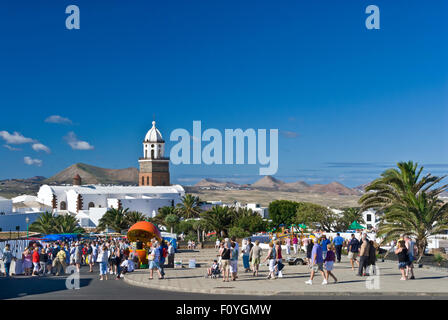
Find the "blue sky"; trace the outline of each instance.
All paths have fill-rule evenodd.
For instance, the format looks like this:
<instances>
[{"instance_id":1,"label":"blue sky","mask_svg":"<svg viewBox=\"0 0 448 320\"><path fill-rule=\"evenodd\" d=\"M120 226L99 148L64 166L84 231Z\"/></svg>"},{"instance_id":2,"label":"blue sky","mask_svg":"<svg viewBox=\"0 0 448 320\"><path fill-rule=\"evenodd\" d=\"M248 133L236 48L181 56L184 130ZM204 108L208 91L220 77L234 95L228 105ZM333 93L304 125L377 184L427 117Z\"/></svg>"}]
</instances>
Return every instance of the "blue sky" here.
<instances>
[{"instance_id":1,"label":"blue sky","mask_svg":"<svg viewBox=\"0 0 448 320\"><path fill-rule=\"evenodd\" d=\"M312 183L326 183L336 180L349 186L356 186L367 182L398 161L413 160L423 164L434 174L448 173L448 131L446 127L448 112L448 55L446 13L448 8L446 0L345 1L221 1L106 1L1 1L0 6L0 134L0 178L23 178L37 175L50 176L77 161L108 168L136 167L142 151L141 143L155 115L158 127L167 141L171 130L185 128L191 132L193 120L201 120L203 128L279 129L279 169L276 176L287 181L302 180ZM203 177L219 178L241 182L252 182L258 179L258 165L231 166L171 165L172 181L190 185ZM81 12L81 30L65 29L65 8L72 3L78 5ZM381 30L365 29L365 8L370 4L378 5L381 13ZM53 114L68 119L59 123L44 122Z\"/></svg>"}]
</instances>

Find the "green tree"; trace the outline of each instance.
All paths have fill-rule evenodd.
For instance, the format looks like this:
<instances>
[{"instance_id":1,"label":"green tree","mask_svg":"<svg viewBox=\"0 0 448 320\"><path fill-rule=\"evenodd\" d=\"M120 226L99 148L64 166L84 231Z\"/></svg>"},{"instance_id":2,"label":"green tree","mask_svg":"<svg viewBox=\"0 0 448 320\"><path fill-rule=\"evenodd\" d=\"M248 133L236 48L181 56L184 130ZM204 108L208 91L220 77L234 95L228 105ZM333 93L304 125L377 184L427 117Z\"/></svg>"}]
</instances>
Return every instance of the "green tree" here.
<instances>
[{"instance_id":1,"label":"green tree","mask_svg":"<svg viewBox=\"0 0 448 320\"><path fill-rule=\"evenodd\" d=\"M29 231L36 232L47 235L50 234L54 233L55 227L55 218L52 213L48 212L47 212L40 214L40 215L29 227Z\"/></svg>"},{"instance_id":2,"label":"green tree","mask_svg":"<svg viewBox=\"0 0 448 320\"><path fill-rule=\"evenodd\" d=\"M428 174L422 176L423 167L418 168L418 164L410 161L397 163L397 168L392 168L385 171L366 188L366 193L360 198L359 202L364 210L370 208L384 212L378 228L378 236L383 237L384 242L395 240L404 235L409 235L415 237L419 253L419 262L428 244L428 237L448 230L448 204L441 201L439 197L441 193L447 190L448 185L437 186L446 176L439 177Z\"/></svg>"},{"instance_id":3,"label":"green tree","mask_svg":"<svg viewBox=\"0 0 448 320\"><path fill-rule=\"evenodd\" d=\"M241 238L245 238L251 235L250 234L250 233L246 231L243 228L236 226L229 228L229 235L230 237Z\"/></svg>"},{"instance_id":4,"label":"green tree","mask_svg":"<svg viewBox=\"0 0 448 320\"><path fill-rule=\"evenodd\" d=\"M298 224L302 223L306 225L315 229L321 229L327 232L334 232L337 223L338 217L329 209L320 205L305 202L301 202L297 204L297 211L295 221L294 223Z\"/></svg>"},{"instance_id":5,"label":"green tree","mask_svg":"<svg viewBox=\"0 0 448 320\"><path fill-rule=\"evenodd\" d=\"M345 208L343 211L342 216L338 219L337 224L336 231L344 231L348 230L349 226L355 221L359 223L360 224L365 224L365 222L362 215L362 210L359 209L361 208L350 207L352 208Z\"/></svg>"},{"instance_id":6,"label":"green tree","mask_svg":"<svg viewBox=\"0 0 448 320\"><path fill-rule=\"evenodd\" d=\"M254 215L244 215L235 220L232 225L235 227L238 227L251 234L258 232L265 231L267 230L268 224L259 214L255 213Z\"/></svg>"},{"instance_id":7,"label":"green tree","mask_svg":"<svg viewBox=\"0 0 448 320\"><path fill-rule=\"evenodd\" d=\"M54 233L83 233L86 231L81 227L79 226L78 221L75 217L68 214L66 215L60 215L55 217L55 222Z\"/></svg>"},{"instance_id":8,"label":"green tree","mask_svg":"<svg viewBox=\"0 0 448 320\"><path fill-rule=\"evenodd\" d=\"M181 216L185 218L186 219L197 218L199 217L201 212L200 209L200 201L199 197L194 196L190 194L186 194L182 199L182 203L177 204L177 210Z\"/></svg>"},{"instance_id":9,"label":"green tree","mask_svg":"<svg viewBox=\"0 0 448 320\"><path fill-rule=\"evenodd\" d=\"M147 220L152 223L154 224L163 226L168 227L165 220L168 215L178 215L176 208L172 206L165 206L158 209L158 214L153 218L148 218Z\"/></svg>"},{"instance_id":10,"label":"green tree","mask_svg":"<svg viewBox=\"0 0 448 320\"><path fill-rule=\"evenodd\" d=\"M131 212L127 212L125 216L129 225L130 226L131 226L138 222L147 220L146 219L146 218L142 213L135 211L129 211Z\"/></svg>"},{"instance_id":11,"label":"green tree","mask_svg":"<svg viewBox=\"0 0 448 320\"><path fill-rule=\"evenodd\" d=\"M130 225L126 217L128 209L124 209L120 208L119 209L111 208L107 210L107 211L99 221L97 229L102 230L109 228L113 230L118 233L121 233L122 230L129 229Z\"/></svg>"},{"instance_id":12,"label":"green tree","mask_svg":"<svg viewBox=\"0 0 448 320\"><path fill-rule=\"evenodd\" d=\"M56 216L49 212L45 212L40 215L39 218L30 225L29 230L34 232L38 232L45 235L59 233L83 233L86 231L81 227L79 225L78 220L74 217L70 215L62 215Z\"/></svg>"},{"instance_id":13,"label":"green tree","mask_svg":"<svg viewBox=\"0 0 448 320\"><path fill-rule=\"evenodd\" d=\"M228 234L228 230L231 226L233 221L232 219L233 215L231 209L227 207L217 206L213 206L210 210L201 214L201 217L205 222L210 229L213 230L222 237L226 234Z\"/></svg>"},{"instance_id":14,"label":"green tree","mask_svg":"<svg viewBox=\"0 0 448 320\"><path fill-rule=\"evenodd\" d=\"M165 219L165 222L166 226L170 227L170 232L173 233L173 230L175 226L179 223L179 216L175 214L168 214Z\"/></svg>"},{"instance_id":15,"label":"green tree","mask_svg":"<svg viewBox=\"0 0 448 320\"><path fill-rule=\"evenodd\" d=\"M286 200L274 200L269 205L269 216L275 226L282 224L289 225L294 223L298 206L297 202Z\"/></svg>"}]
</instances>

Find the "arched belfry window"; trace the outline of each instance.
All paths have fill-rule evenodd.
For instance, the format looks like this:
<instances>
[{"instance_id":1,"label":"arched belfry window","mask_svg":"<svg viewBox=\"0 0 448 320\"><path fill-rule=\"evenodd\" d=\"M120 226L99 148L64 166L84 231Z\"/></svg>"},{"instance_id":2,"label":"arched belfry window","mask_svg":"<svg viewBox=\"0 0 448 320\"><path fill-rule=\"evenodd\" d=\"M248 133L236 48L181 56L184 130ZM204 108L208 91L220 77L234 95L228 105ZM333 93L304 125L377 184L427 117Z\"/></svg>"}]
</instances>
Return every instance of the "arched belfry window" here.
<instances>
[{"instance_id":1,"label":"arched belfry window","mask_svg":"<svg viewBox=\"0 0 448 320\"><path fill-rule=\"evenodd\" d=\"M61 201L60 208L60 210L67 210L67 205L65 201Z\"/></svg>"},{"instance_id":2,"label":"arched belfry window","mask_svg":"<svg viewBox=\"0 0 448 320\"><path fill-rule=\"evenodd\" d=\"M88 206L88 208L96 207L94 206L96 205L92 202L90 202Z\"/></svg>"}]
</instances>

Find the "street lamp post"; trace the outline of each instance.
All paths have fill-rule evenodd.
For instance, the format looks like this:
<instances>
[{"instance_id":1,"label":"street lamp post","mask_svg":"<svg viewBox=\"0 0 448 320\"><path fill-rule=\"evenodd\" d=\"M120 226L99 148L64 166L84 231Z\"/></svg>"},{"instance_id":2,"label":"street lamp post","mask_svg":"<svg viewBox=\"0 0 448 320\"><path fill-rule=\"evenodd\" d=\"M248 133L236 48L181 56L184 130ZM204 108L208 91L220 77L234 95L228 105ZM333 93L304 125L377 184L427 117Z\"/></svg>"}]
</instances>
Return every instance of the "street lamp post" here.
<instances>
[{"instance_id":1,"label":"street lamp post","mask_svg":"<svg viewBox=\"0 0 448 320\"><path fill-rule=\"evenodd\" d=\"M27 216L25 220L27 225L27 240L29 236L29 234L28 225L30 220L28 216Z\"/></svg>"}]
</instances>

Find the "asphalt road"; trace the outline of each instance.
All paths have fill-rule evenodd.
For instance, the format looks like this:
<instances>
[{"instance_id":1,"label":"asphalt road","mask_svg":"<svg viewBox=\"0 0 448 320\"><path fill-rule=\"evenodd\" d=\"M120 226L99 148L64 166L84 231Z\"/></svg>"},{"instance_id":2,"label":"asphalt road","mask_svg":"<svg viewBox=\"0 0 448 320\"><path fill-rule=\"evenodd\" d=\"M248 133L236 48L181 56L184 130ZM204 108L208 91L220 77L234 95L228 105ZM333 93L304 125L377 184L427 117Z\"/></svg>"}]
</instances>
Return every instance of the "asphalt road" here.
<instances>
[{"instance_id":1,"label":"asphalt road","mask_svg":"<svg viewBox=\"0 0 448 320\"><path fill-rule=\"evenodd\" d=\"M88 268L84 266L81 270L80 283L80 289L74 290L67 289L65 284L66 280L65 276L26 277L22 276L11 278L0 277L0 299L39 300L146 300L150 299L165 300L269 300L303 300L310 299L314 300L357 299L367 299L384 300L395 299L398 297L380 296L367 297L369 296L358 297L354 296L350 297L346 296L337 297L331 296L283 296L261 297L226 295L196 294L164 291L132 286L126 283L122 280L115 280L99 281L99 274L97 269L92 273L87 272ZM402 299L431 299L436 300L443 299L447 299L448 297L419 297L407 296ZM169 268L166 275L169 276Z\"/></svg>"}]
</instances>

